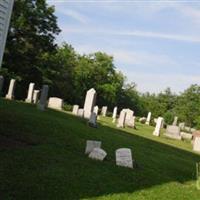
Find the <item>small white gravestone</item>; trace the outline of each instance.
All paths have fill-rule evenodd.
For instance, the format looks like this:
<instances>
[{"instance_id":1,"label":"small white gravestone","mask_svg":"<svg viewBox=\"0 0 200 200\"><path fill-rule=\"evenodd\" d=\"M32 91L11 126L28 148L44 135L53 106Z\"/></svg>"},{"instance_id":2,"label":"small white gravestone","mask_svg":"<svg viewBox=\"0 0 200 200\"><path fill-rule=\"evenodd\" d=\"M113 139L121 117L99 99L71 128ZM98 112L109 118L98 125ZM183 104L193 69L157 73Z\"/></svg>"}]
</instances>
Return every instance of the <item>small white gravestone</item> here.
<instances>
[{"instance_id":1,"label":"small white gravestone","mask_svg":"<svg viewBox=\"0 0 200 200\"><path fill-rule=\"evenodd\" d=\"M33 101L33 95L35 84L36 83L30 83L29 86L27 97L25 101L25 102L29 103L32 103Z\"/></svg>"},{"instance_id":2,"label":"small white gravestone","mask_svg":"<svg viewBox=\"0 0 200 200\"><path fill-rule=\"evenodd\" d=\"M4 77L2 76L0 76L0 97L1 95L4 81Z\"/></svg>"},{"instance_id":3,"label":"small white gravestone","mask_svg":"<svg viewBox=\"0 0 200 200\"><path fill-rule=\"evenodd\" d=\"M129 127L134 128L135 126L135 118L137 117L133 116L128 120L130 121L127 121L126 125Z\"/></svg>"},{"instance_id":4,"label":"small white gravestone","mask_svg":"<svg viewBox=\"0 0 200 200\"><path fill-rule=\"evenodd\" d=\"M102 116L104 116L105 117L107 113L107 106L103 106L101 112Z\"/></svg>"},{"instance_id":5,"label":"small white gravestone","mask_svg":"<svg viewBox=\"0 0 200 200\"><path fill-rule=\"evenodd\" d=\"M150 124L151 116L151 112L149 112L147 118L146 123L144 124L149 125Z\"/></svg>"},{"instance_id":6,"label":"small white gravestone","mask_svg":"<svg viewBox=\"0 0 200 200\"><path fill-rule=\"evenodd\" d=\"M41 92L40 99L38 103L38 109L42 110L42 112L45 108L47 104L48 92L49 88L48 85L43 85Z\"/></svg>"},{"instance_id":7,"label":"small white gravestone","mask_svg":"<svg viewBox=\"0 0 200 200\"><path fill-rule=\"evenodd\" d=\"M88 140L87 139L86 144L85 154L87 154L91 153L94 148L101 148L101 141L98 141Z\"/></svg>"},{"instance_id":8,"label":"small white gravestone","mask_svg":"<svg viewBox=\"0 0 200 200\"><path fill-rule=\"evenodd\" d=\"M166 131L166 133L164 135L170 138L175 139L181 140L180 129L180 127L178 126L168 125Z\"/></svg>"},{"instance_id":9,"label":"small white gravestone","mask_svg":"<svg viewBox=\"0 0 200 200\"><path fill-rule=\"evenodd\" d=\"M159 136L160 135L160 131L163 123L163 118L162 117L158 117L155 129L153 133L154 136Z\"/></svg>"},{"instance_id":10,"label":"small white gravestone","mask_svg":"<svg viewBox=\"0 0 200 200\"><path fill-rule=\"evenodd\" d=\"M124 128L125 126L125 121L126 113L123 109L120 113L120 115L118 119L118 122L117 127L120 128Z\"/></svg>"},{"instance_id":11,"label":"small white gravestone","mask_svg":"<svg viewBox=\"0 0 200 200\"><path fill-rule=\"evenodd\" d=\"M125 120L125 124L127 124L128 125L132 119L133 115L134 115L134 111L130 109L125 109L126 115Z\"/></svg>"},{"instance_id":12,"label":"small white gravestone","mask_svg":"<svg viewBox=\"0 0 200 200\"><path fill-rule=\"evenodd\" d=\"M73 108L72 112L74 115L78 115L79 105L74 105Z\"/></svg>"},{"instance_id":13,"label":"small white gravestone","mask_svg":"<svg viewBox=\"0 0 200 200\"><path fill-rule=\"evenodd\" d=\"M112 120L113 118L112 122L115 123L117 115L117 107L114 107L113 111Z\"/></svg>"},{"instance_id":14,"label":"small white gravestone","mask_svg":"<svg viewBox=\"0 0 200 200\"><path fill-rule=\"evenodd\" d=\"M107 154L103 149L99 148L94 148L90 154L89 153L89 158L101 161L105 160L104 159L107 155Z\"/></svg>"},{"instance_id":15,"label":"small white gravestone","mask_svg":"<svg viewBox=\"0 0 200 200\"><path fill-rule=\"evenodd\" d=\"M195 139L193 145L193 151L200 152L200 137L195 137Z\"/></svg>"},{"instance_id":16,"label":"small white gravestone","mask_svg":"<svg viewBox=\"0 0 200 200\"><path fill-rule=\"evenodd\" d=\"M180 134L182 139L191 140L192 140L192 134L191 133L181 132Z\"/></svg>"},{"instance_id":17,"label":"small white gravestone","mask_svg":"<svg viewBox=\"0 0 200 200\"><path fill-rule=\"evenodd\" d=\"M94 88L91 88L91 89L87 91L85 99L84 108L84 118L89 119L91 114L91 112L93 112L94 105L96 104L96 92Z\"/></svg>"},{"instance_id":18,"label":"small white gravestone","mask_svg":"<svg viewBox=\"0 0 200 200\"><path fill-rule=\"evenodd\" d=\"M185 127L185 124L186 123L183 122L179 123L179 126L182 131Z\"/></svg>"},{"instance_id":19,"label":"small white gravestone","mask_svg":"<svg viewBox=\"0 0 200 200\"><path fill-rule=\"evenodd\" d=\"M93 110L93 111L98 117L98 108L99 110L98 106L95 106Z\"/></svg>"},{"instance_id":20,"label":"small white gravestone","mask_svg":"<svg viewBox=\"0 0 200 200\"><path fill-rule=\"evenodd\" d=\"M62 110L63 104L63 99L56 97L50 97L48 103L48 107L51 108L55 109Z\"/></svg>"},{"instance_id":21,"label":"small white gravestone","mask_svg":"<svg viewBox=\"0 0 200 200\"><path fill-rule=\"evenodd\" d=\"M8 92L5 98L7 99L11 99L9 100L14 99L14 93L16 81L15 79L11 79L9 87Z\"/></svg>"},{"instance_id":22,"label":"small white gravestone","mask_svg":"<svg viewBox=\"0 0 200 200\"><path fill-rule=\"evenodd\" d=\"M176 115L174 118L173 124L171 125L176 126L178 121L178 117Z\"/></svg>"},{"instance_id":23,"label":"small white gravestone","mask_svg":"<svg viewBox=\"0 0 200 200\"><path fill-rule=\"evenodd\" d=\"M93 114L92 112L90 118L88 122L89 126L96 128L97 126L97 117L96 113L93 112Z\"/></svg>"},{"instance_id":24,"label":"small white gravestone","mask_svg":"<svg viewBox=\"0 0 200 200\"><path fill-rule=\"evenodd\" d=\"M133 168L133 162L131 150L127 148L119 148L121 149L117 149L116 152L116 165L130 168Z\"/></svg>"},{"instance_id":25,"label":"small white gravestone","mask_svg":"<svg viewBox=\"0 0 200 200\"><path fill-rule=\"evenodd\" d=\"M40 90L34 90L33 95L33 102L35 105L38 101L39 95Z\"/></svg>"},{"instance_id":26,"label":"small white gravestone","mask_svg":"<svg viewBox=\"0 0 200 200\"><path fill-rule=\"evenodd\" d=\"M78 114L77 115L82 118L84 117L84 109L80 108L79 110L78 108Z\"/></svg>"}]
</instances>

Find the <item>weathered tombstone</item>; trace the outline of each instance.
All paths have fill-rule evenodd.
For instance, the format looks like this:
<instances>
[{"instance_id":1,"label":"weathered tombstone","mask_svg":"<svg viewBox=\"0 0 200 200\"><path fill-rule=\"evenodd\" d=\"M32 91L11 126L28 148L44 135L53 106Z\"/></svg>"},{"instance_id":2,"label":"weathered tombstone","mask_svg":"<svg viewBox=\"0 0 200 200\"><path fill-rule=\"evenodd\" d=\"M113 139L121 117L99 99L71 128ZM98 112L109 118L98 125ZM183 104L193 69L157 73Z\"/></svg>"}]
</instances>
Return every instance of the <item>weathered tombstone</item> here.
<instances>
[{"instance_id":1,"label":"weathered tombstone","mask_svg":"<svg viewBox=\"0 0 200 200\"><path fill-rule=\"evenodd\" d=\"M104 116L105 117L107 113L107 106L103 106L101 112L102 116Z\"/></svg>"},{"instance_id":2,"label":"weathered tombstone","mask_svg":"<svg viewBox=\"0 0 200 200\"><path fill-rule=\"evenodd\" d=\"M130 109L125 109L126 115L125 120L125 124L128 124L130 121L130 119L131 121L134 114L134 111L133 111Z\"/></svg>"},{"instance_id":3,"label":"weathered tombstone","mask_svg":"<svg viewBox=\"0 0 200 200\"><path fill-rule=\"evenodd\" d=\"M93 109L96 102L96 92L94 88L91 88L91 89L87 91L85 99L84 108L84 118L85 118L89 119L91 114L92 111L93 113Z\"/></svg>"},{"instance_id":4,"label":"weathered tombstone","mask_svg":"<svg viewBox=\"0 0 200 200\"><path fill-rule=\"evenodd\" d=\"M107 154L103 149L99 148L94 148L91 153L90 153L88 157L92 159L99 160L99 161L103 161L104 159L107 155Z\"/></svg>"},{"instance_id":5,"label":"weathered tombstone","mask_svg":"<svg viewBox=\"0 0 200 200\"><path fill-rule=\"evenodd\" d=\"M166 131L166 133L164 135L170 138L175 139L181 140L180 129L180 127L171 125L168 125Z\"/></svg>"},{"instance_id":6,"label":"weathered tombstone","mask_svg":"<svg viewBox=\"0 0 200 200\"><path fill-rule=\"evenodd\" d=\"M84 109L80 108L79 110L78 108L78 114L77 115L82 118L84 117Z\"/></svg>"},{"instance_id":7,"label":"weathered tombstone","mask_svg":"<svg viewBox=\"0 0 200 200\"><path fill-rule=\"evenodd\" d=\"M200 152L200 137L196 137L193 144L193 151Z\"/></svg>"},{"instance_id":8,"label":"weathered tombstone","mask_svg":"<svg viewBox=\"0 0 200 200\"><path fill-rule=\"evenodd\" d=\"M115 123L117 115L117 107L114 107L113 112L112 119L114 120L111 122Z\"/></svg>"},{"instance_id":9,"label":"weathered tombstone","mask_svg":"<svg viewBox=\"0 0 200 200\"><path fill-rule=\"evenodd\" d=\"M176 115L174 118L173 125L172 123L173 126L177 126L178 118Z\"/></svg>"},{"instance_id":10,"label":"weathered tombstone","mask_svg":"<svg viewBox=\"0 0 200 200\"><path fill-rule=\"evenodd\" d=\"M4 77L2 76L0 76L0 97L2 94L2 90L4 81Z\"/></svg>"},{"instance_id":11,"label":"weathered tombstone","mask_svg":"<svg viewBox=\"0 0 200 200\"><path fill-rule=\"evenodd\" d=\"M144 124L149 125L150 124L151 116L151 112L149 112L147 118L146 123Z\"/></svg>"},{"instance_id":12,"label":"weathered tombstone","mask_svg":"<svg viewBox=\"0 0 200 200\"><path fill-rule=\"evenodd\" d=\"M30 83L29 85L28 94L26 99L25 102L30 103L34 102L33 101L33 95L35 83Z\"/></svg>"},{"instance_id":13,"label":"weathered tombstone","mask_svg":"<svg viewBox=\"0 0 200 200\"><path fill-rule=\"evenodd\" d=\"M125 127L125 123L126 113L123 109L120 113L118 120L118 122L117 127L120 128L124 128Z\"/></svg>"},{"instance_id":14,"label":"weathered tombstone","mask_svg":"<svg viewBox=\"0 0 200 200\"><path fill-rule=\"evenodd\" d=\"M116 152L116 165L130 168L133 168L133 162L131 150L127 148L119 148L121 149L117 149Z\"/></svg>"},{"instance_id":15,"label":"weathered tombstone","mask_svg":"<svg viewBox=\"0 0 200 200\"><path fill-rule=\"evenodd\" d=\"M35 105L38 101L39 95L40 90L34 90L33 93L33 102Z\"/></svg>"},{"instance_id":16,"label":"weathered tombstone","mask_svg":"<svg viewBox=\"0 0 200 200\"><path fill-rule=\"evenodd\" d=\"M48 103L48 107L51 108L55 109L62 110L63 104L63 99L56 97L50 97Z\"/></svg>"},{"instance_id":17,"label":"weathered tombstone","mask_svg":"<svg viewBox=\"0 0 200 200\"><path fill-rule=\"evenodd\" d=\"M8 92L5 98L8 99L14 99L14 93L16 81L15 79L11 79L9 87Z\"/></svg>"},{"instance_id":18,"label":"weathered tombstone","mask_svg":"<svg viewBox=\"0 0 200 200\"><path fill-rule=\"evenodd\" d=\"M183 122L179 123L179 126L182 131L185 127L185 124L186 123Z\"/></svg>"},{"instance_id":19,"label":"weathered tombstone","mask_svg":"<svg viewBox=\"0 0 200 200\"><path fill-rule=\"evenodd\" d=\"M129 119L130 120L126 122L126 125L129 127L134 128L135 126L135 118L137 117L133 116Z\"/></svg>"},{"instance_id":20,"label":"weathered tombstone","mask_svg":"<svg viewBox=\"0 0 200 200\"><path fill-rule=\"evenodd\" d=\"M162 117L158 117L155 129L153 133L154 136L159 136L160 135L160 131L163 123L163 118Z\"/></svg>"},{"instance_id":21,"label":"weathered tombstone","mask_svg":"<svg viewBox=\"0 0 200 200\"><path fill-rule=\"evenodd\" d=\"M98 108L99 110L98 106L95 106L93 110L93 111L98 117Z\"/></svg>"},{"instance_id":22,"label":"weathered tombstone","mask_svg":"<svg viewBox=\"0 0 200 200\"><path fill-rule=\"evenodd\" d=\"M73 108L72 112L74 115L78 115L79 105L74 105Z\"/></svg>"},{"instance_id":23,"label":"weathered tombstone","mask_svg":"<svg viewBox=\"0 0 200 200\"><path fill-rule=\"evenodd\" d=\"M180 134L182 139L191 140L192 138L192 134L191 133L181 132Z\"/></svg>"},{"instance_id":24,"label":"weathered tombstone","mask_svg":"<svg viewBox=\"0 0 200 200\"><path fill-rule=\"evenodd\" d=\"M47 104L47 100L48 96L49 86L47 85L43 85L41 92L40 99L38 103L38 109L43 110L44 110Z\"/></svg>"},{"instance_id":25,"label":"weathered tombstone","mask_svg":"<svg viewBox=\"0 0 200 200\"><path fill-rule=\"evenodd\" d=\"M98 141L88 140L87 139L86 144L85 154L87 154L91 153L94 148L101 148L101 141Z\"/></svg>"},{"instance_id":26,"label":"weathered tombstone","mask_svg":"<svg viewBox=\"0 0 200 200\"><path fill-rule=\"evenodd\" d=\"M90 118L88 122L89 126L96 128L97 126L97 117L96 113L92 112L90 116Z\"/></svg>"}]
</instances>

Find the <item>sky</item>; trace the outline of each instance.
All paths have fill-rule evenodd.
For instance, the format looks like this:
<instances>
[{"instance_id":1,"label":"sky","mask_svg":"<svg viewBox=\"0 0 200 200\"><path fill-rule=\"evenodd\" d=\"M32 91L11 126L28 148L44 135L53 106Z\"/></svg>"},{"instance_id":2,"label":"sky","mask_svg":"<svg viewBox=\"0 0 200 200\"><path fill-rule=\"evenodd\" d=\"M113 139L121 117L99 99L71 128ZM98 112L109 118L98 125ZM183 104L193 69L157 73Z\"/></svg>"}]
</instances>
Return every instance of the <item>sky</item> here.
<instances>
[{"instance_id":1,"label":"sky","mask_svg":"<svg viewBox=\"0 0 200 200\"><path fill-rule=\"evenodd\" d=\"M56 39L59 44L66 42L72 45L79 54L86 54L101 51L113 56L116 69L123 72L126 76L128 82L136 82L137 88L140 92L146 92L157 93L169 87L176 93L182 92L192 84L200 84L200 1L190 0L189 1L183 0L176 1L170 0L163 1L129 0L57 0L47 0L48 4L55 6L55 14L58 19L58 25L62 31Z\"/></svg>"}]
</instances>

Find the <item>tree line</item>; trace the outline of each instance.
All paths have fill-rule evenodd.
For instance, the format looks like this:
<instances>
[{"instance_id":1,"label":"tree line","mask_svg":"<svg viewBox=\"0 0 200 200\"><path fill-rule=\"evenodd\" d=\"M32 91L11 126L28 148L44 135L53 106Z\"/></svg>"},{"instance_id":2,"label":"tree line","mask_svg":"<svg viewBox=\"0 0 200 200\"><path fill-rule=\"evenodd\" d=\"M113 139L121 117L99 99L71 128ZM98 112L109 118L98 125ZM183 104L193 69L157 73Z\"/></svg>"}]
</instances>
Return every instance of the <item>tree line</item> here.
<instances>
[{"instance_id":1,"label":"tree line","mask_svg":"<svg viewBox=\"0 0 200 200\"><path fill-rule=\"evenodd\" d=\"M96 89L98 95L97 100L97 105L102 106L106 104L111 111L116 104L120 109L125 108L130 108L134 110L136 115L141 116L146 116L149 110L152 112L153 117L163 116L167 123L172 123L174 116L178 116L180 121L186 122L188 126L200 127L200 86L196 85L192 85L181 94L176 94L171 92L170 87L158 94L142 93L138 92L135 83L128 83L124 74L118 70L114 64L114 58L104 52L97 52L87 55L79 55L70 44L64 43L60 46L56 44L56 37L61 31L57 23L57 18L55 15L55 7L47 5L46 0L15 0L7 41L1 73L5 79L5 85L3 93L5 94L9 84L9 80L14 77L17 81L17 85L15 95L16 99L26 99L28 84L33 81L38 89L44 84L48 84L50 88L49 96L57 96L64 99L67 104L78 104L82 107L84 100L86 91L92 87Z\"/></svg>"}]
</instances>

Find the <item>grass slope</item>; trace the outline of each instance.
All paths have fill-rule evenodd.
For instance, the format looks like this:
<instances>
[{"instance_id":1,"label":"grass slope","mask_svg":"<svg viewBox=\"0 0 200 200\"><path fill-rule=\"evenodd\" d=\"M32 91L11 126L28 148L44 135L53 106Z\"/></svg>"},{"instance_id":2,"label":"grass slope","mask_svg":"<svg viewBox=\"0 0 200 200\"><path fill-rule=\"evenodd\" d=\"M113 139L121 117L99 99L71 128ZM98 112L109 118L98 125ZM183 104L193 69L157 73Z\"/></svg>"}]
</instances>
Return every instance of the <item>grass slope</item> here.
<instances>
[{"instance_id":1,"label":"grass slope","mask_svg":"<svg viewBox=\"0 0 200 200\"><path fill-rule=\"evenodd\" d=\"M39 199L43 200L48 199L65 199L70 200L77 199L132 200L150 200L154 199L181 200L186 199L191 200L196 200L200 199L200 193L195 186L195 163L200 160L200 156L191 152L191 145L189 142L175 141L162 137L158 138L152 136L153 127L137 124L137 130L129 129L116 129L112 123L110 118L101 118L98 130L87 126L85 121L68 114L51 110L50 109L44 112L37 110L34 105L0 99L0 106L0 199L6 200ZM126 147L132 149L134 157L138 164L138 168L133 170L115 166L115 150L121 147ZM109 154L103 163L97 161L91 160L84 154L86 139L102 140L102 148Z\"/></svg>"}]
</instances>

